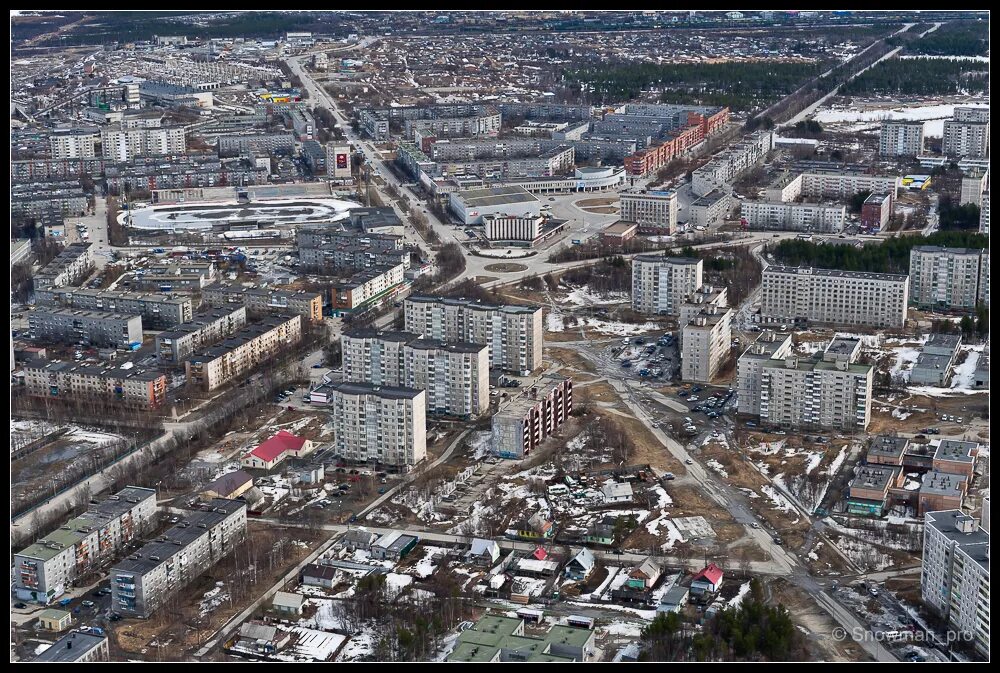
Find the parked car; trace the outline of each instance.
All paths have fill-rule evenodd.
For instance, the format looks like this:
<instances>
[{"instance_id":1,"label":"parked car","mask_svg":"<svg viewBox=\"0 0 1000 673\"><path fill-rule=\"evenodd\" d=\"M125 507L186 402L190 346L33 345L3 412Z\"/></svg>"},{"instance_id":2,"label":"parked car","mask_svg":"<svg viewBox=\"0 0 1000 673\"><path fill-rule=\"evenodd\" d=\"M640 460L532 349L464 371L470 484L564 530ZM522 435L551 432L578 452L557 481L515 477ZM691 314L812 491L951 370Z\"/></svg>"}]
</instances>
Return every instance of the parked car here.
<instances>
[{"instance_id":1,"label":"parked car","mask_svg":"<svg viewBox=\"0 0 1000 673\"><path fill-rule=\"evenodd\" d=\"M84 600L86 601L82 601L81 605L84 607L91 608L95 606L95 602L88 600Z\"/></svg>"},{"instance_id":2,"label":"parked car","mask_svg":"<svg viewBox=\"0 0 1000 673\"><path fill-rule=\"evenodd\" d=\"M28 608L26 604L22 602L17 602L13 604L13 607L17 609L23 609Z\"/></svg>"},{"instance_id":3,"label":"parked car","mask_svg":"<svg viewBox=\"0 0 1000 673\"><path fill-rule=\"evenodd\" d=\"M685 460L685 464L690 465L694 464L693 463L693 460L689 458Z\"/></svg>"}]
</instances>

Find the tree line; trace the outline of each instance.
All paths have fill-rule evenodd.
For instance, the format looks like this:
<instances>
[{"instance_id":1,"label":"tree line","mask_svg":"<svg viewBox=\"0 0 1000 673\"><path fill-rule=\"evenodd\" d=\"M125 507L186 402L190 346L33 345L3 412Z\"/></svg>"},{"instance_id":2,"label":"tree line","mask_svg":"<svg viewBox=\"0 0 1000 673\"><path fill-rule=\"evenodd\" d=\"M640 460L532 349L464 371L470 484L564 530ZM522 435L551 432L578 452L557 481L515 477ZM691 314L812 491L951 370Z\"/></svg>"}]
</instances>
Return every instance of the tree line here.
<instances>
[{"instance_id":1,"label":"tree line","mask_svg":"<svg viewBox=\"0 0 1000 673\"><path fill-rule=\"evenodd\" d=\"M842 86L839 94L851 96L892 95L920 96L925 95L943 95L963 93L975 94L988 92L989 82L988 75L989 63L965 60L956 60L925 58L904 59L892 58L881 62Z\"/></svg>"},{"instance_id":2,"label":"tree line","mask_svg":"<svg viewBox=\"0 0 1000 673\"><path fill-rule=\"evenodd\" d=\"M988 54L989 48L989 22L955 22L942 25L938 29L911 43L907 47L907 51L914 53L933 55L978 56L984 56Z\"/></svg>"}]
</instances>

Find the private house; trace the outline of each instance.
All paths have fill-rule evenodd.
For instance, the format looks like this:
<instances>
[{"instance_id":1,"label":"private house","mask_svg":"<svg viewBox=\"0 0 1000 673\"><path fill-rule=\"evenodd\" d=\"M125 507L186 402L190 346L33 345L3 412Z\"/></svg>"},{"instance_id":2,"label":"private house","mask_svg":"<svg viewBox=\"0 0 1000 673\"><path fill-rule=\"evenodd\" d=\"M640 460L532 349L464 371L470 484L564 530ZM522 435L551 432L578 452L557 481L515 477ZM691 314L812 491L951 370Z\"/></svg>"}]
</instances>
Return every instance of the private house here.
<instances>
[{"instance_id":1,"label":"private house","mask_svg":"<svg viewBox=\"0 0 1000 673\"><path fill-rule=\"evenodd\" d=\"M286 458L291 457L301 458L311 452L314 444L309 440L298 437L284 430L282 430L245 455L241 461L242 467L270 471Z\"/></svg>"},{"instance_id":2,"label":"private house","mask_svg":"<svg viewBox=\"0 0 1000 673\"><path fill-rule=\"evenodd\" d=\"M402 531L393 531L384 535L371 545L370 552L371 557L380 560L393 560L397 561L401 559L407 554L417 545L419 538L413 535L404 534Z\"/></svg>"},{"instance_id":3,"label":"private house","mask_svg":"<svg viewBox=\"0 0 1000 673\"><path fill-rule=\"evenodd\" d=\"M305 566L300 574L300 583L309 586L317 586L332 589L336 582L338 572L336 568L330 565L312 563Z\"/></svg>"},{"instance_id":4,"label":"private house","mask_svg":"<svg viewBox=\"0 0 1000 673\"><path fill-rule=\"evenodd\" d=\"M471 548L466 554L466 560L480 567L492 567L499 560L500 550L498 543L496 541L480 539L474 539Z\"/></svg>"},{"instance_id":5,"label":"private house","mask_svg":"<svg viewBox=\"0 0 1000 673\"><path fill-rule=\"evenodd\" d=\"M648 558L630 570L626 586L634 589L649 590L655 585L662 572L659 566Z\"/></svg>"},{"instance_id":6,"label":"private house","mask_svg":"<svg viewBox=\"0 0 1000 673\"><path fill-rule=\"evenodd\" d=\"M283 648L289 641L291 634L278 629L274 626L257 622L248 622L241 625L237 645L238 650L267 654L273 653Z\"/></svg>"},{"instance_id":7,"label":"private house","mask_svg":"<svg viewBox=\"0 0 1000 673\"><path fill-rule=\"evenodd\" d=\"M513 528L515 532L515 537L525 540L539 540L551 538L554 534L554 525L540 511L535 513L531 516L518 522Z\"/></svg>"},{"instance_id":8,"label":"private house","mask_svg":"<svg viewBox=\"0 0 1000 673\"><path fill-rule=\"evenodd\" d=\"M717 593L722 584L724 573L723 569L713 563L711 563L693 577L690 587L690 594L693 596L700 596L704 594L713 594Z\"/></svg>"},{"instance_id":9,"label":"private house","mask_svg":"<svg viewBox=\"0 0 1000 673\"><path fill-rule=\"evenodd\" d=\"M605 504L631 503L633 500L633 490L631 484L626 482L615 482L611 481L601 486L601 491L604 498Z\"/></svg>"},{"instance_id":10,"label":"private house","mask_svg":"<svg viewBox=\"0 0 1000 673\"><path fill-rule=\"evenodd\" d=\"M584 547L574 556L570 560L567 564L564 570L564 574L568 578L579 581L586 581L596 567L596 560L592 553L589 549Z\"/></svg>"},{"instance_id":11,"label":"private house","mask_svg":"<svg viewBox=\"0 0 1000 673\"><path fill-rule=\"evenodd\" d=\"M306 597L301 595L282 591L277 591L272 601L272 607L274 611L282 615L300 616L302 612L302 606Z\"/></svg>"},{"instance_id":12,"label":"private house","mask_svg":"<svg viewBox=\"0 0 1000 673\"><path fill-rule=\"evenodd\" d=\"M338 544L342 547L352 551L359 549L366 551L370 550L372 546L378 538L378 535L362 527L363 528L355 528L347 531Z\"/></svg>"}]
</instances>

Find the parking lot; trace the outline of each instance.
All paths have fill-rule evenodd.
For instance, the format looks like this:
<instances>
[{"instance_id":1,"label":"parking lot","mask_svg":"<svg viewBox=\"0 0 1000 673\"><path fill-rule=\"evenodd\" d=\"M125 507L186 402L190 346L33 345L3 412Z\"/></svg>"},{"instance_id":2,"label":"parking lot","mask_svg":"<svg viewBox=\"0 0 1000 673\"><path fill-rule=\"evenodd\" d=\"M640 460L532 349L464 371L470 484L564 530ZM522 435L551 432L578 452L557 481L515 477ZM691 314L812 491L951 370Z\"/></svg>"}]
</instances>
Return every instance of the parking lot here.
<instances>
[{"instance_id":1,"label":"parking lot","mask_svg":"<svg viewBox=\"0 0 1000 673\"><path fill-rule=\"evenodd\" d=\"M640 378L670 381L679 374L680 361L677 342L673 334L667 332L656 340L640 337L632 339L622 339L620 345L610 347L612 357L618 359L625 375L631 374Z\"/></svg>"}]
</instances>

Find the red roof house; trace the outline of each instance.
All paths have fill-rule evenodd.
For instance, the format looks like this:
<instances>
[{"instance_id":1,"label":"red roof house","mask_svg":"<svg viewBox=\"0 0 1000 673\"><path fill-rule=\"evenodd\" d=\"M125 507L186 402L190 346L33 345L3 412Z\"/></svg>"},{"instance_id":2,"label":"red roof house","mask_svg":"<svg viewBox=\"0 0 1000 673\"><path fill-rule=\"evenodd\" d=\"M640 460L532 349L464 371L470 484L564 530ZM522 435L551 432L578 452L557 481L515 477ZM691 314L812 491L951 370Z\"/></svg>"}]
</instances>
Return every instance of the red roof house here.
<instances>
[{"instance_id":1,"label":"red roof house","mask_svg":"<svg viewBox=\"0 0 1000 673\"><path fill-rule=\"evenodd\" d=\"M298 437L284 430L283 429L244 456L241 462L242 466L256 469L271 470L288 456L301 457L309 453L313 447L312 442L306 439Z\"/></svg>"},{"instance_id":2,"label":"red roof house","mask_svg":"<svg viewBox=\"0 0 1000 673\"><path fill-rule=\"evenodd\" d=\"M713 593L717 592L722 583L724 573L723 569L711 562L693 578L691 584L691 593L698 594L706 592Z\"/></svg>"},{"instance_id":3,"label":"red roof house","mask_svg":"<svg viewBox=\"0 0 1000 673\"><path fill-rule=\"evenodd\" d=\"M539 546L535 550L532 555L535 559L540 561L544 560L549 556L545 549Z\"/></svg>"}]
</instances>

